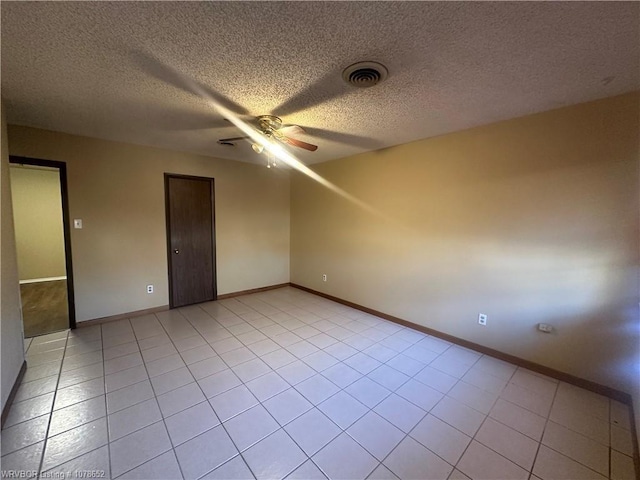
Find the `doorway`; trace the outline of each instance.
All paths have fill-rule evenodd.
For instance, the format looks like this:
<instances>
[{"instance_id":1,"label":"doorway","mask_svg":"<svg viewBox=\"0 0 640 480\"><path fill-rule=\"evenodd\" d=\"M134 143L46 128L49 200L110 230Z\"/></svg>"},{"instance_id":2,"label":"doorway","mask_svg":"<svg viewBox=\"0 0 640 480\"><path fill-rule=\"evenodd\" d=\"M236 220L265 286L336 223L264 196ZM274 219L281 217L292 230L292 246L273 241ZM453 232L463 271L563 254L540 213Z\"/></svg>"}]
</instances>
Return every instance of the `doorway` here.
<instances>
[{"instance_id":1,"label":"doorway","mask_svg":"<svg viewBox=\"0 0 640 480\"><path fill-rule=\"evenodd\" d=\"M217 299L216 277L215 236L215 202L214 179L210 178L178 175L165 173L165 196L167 235L167 252L168 258L170 307L174 308Z\"/></svg>"},{"instance_id":2,"label":"doorway","mask_svg":"<svg viewBox=\"0 0 640 480\"><path fill-rule=\"evenodd\" d=\"M10 175L23 320L25 339L75 327L75 317L66 174L66 164L61 162L10 156Z\"/></svg>"}]
</instances>

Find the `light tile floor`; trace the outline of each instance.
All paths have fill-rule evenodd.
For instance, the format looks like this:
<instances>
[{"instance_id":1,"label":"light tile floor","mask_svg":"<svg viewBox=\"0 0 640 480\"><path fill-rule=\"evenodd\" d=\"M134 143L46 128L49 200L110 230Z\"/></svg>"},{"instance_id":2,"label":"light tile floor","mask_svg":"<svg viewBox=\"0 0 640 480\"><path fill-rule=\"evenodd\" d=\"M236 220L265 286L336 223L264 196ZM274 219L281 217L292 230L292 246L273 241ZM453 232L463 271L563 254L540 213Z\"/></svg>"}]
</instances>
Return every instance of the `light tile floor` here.
<instances>
[{"instance_id":1,"label":"light tile floor","mask_svg":"<svg viewBox=\"0 0 640 480\"><path fill-rule=\"evenodd\" d=\"M334 479L634 479L629 411L623 404L293 288L285 288L44 336L25 342L29 366L1 435L3 477L11 471L40 472L43 477L149 479L243 479L247 478Z\"/></svg>"}]
</instances>

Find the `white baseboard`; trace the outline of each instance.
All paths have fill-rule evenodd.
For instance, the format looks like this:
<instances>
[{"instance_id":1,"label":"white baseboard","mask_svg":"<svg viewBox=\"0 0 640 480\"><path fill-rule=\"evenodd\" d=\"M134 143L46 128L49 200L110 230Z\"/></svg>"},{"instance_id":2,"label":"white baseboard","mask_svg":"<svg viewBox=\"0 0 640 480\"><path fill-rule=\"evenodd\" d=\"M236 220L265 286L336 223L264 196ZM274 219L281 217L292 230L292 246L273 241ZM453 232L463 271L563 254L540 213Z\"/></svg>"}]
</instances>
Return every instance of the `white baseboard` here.
<instances>
[{"instance_id":1,"label":"white baseboard","mask_svg":"<svg viewBox=\"0 0 640 480\"><path fill-rule=\"evenodd\" d=\"M20 280L19 283L22 284L26 284L44 282L64 280L68 279L67 278L66 276L60 276L58 277L50 277L31 279Z\"/></svg>"}]
</instances>

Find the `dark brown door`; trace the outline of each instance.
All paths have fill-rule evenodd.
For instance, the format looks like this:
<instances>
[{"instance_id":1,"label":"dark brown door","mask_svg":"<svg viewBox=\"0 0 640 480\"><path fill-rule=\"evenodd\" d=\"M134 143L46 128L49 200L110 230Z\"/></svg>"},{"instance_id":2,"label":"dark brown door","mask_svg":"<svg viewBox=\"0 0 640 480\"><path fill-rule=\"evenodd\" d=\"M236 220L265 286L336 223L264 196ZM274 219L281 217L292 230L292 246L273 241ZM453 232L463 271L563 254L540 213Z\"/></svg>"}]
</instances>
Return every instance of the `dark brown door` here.
<instances>
[{"instance_id":1,"label":"dark brown door","mask_svg":"<svg viewBox=\"0 0 640 480\"><path fill-rule=\"evenodd\" d=\"M166 197L170 304L172 308L216 299L215 262L214 195L214 180L210 178L193 177L165 174L165 191Z\"/></svg>"}]
</instances>

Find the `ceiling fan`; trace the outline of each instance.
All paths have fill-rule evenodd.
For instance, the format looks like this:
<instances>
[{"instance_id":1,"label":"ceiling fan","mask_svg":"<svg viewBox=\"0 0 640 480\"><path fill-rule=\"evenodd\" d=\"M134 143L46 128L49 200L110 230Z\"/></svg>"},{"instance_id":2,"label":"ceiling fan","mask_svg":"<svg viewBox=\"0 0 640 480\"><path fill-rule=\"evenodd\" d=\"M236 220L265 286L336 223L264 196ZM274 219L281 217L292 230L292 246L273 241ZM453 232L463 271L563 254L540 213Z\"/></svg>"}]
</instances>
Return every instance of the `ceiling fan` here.
<instances>
[{"instance_id":1,"label":"ceiling fan","mask_svg":"<svg viewBox=\"0 0 640 480\"><path fill-rule=\"evenodd\" d=\"M241 118L248 114L248 110L206 85L193 79L145 52L136 50L132 54L134 60L142 70L156 79L208 101L216 108L223 119L239 128L246 136L220 139L216 142L221 145L235 146L235 141L251 139L253 150L260 154L266 150L267 167L275 166L275 157L279 155L277 149L271 147L277 147L278 142L313 152L317 150L317 146L292 137L299 134L308 133L315 136L321 136L329 141L372 149L382 146L377 140L367 137L315 127L304 128L298 125L285 125L279 117L272 115L262 115L247 123ZM333 82L336 72L331 71L274 109L285 115L292 114L321 103L347 95L350 90L343 83ZM361 88L371 87L383 81L389 75L385 66L375 62L368 61L352 64L342 72L344 83ZM207 122L206 128L212 128L211 123Z\"/></svg>"},{"instance_id":2,"label":"ceiling fan","mask_svg":"<svg viewBox=\"0 0 640 480\"><path fill-rule=\"evenodd\" d=\"M259 132L269 139L273 139L283 143L310 151L316 151L318 147L314 145L291 137L290 135L304 134L305 132L303 128L297 125L283 125L282 121L279 117L271 115L260 115L256 119ZM234 141L249 139L249 136L227 138L218 140L218 144L226 145L233 144ZM253 143L252 148L257 153L262 153L265 147L258 143Z\"/></svg>"}]
</instances>

